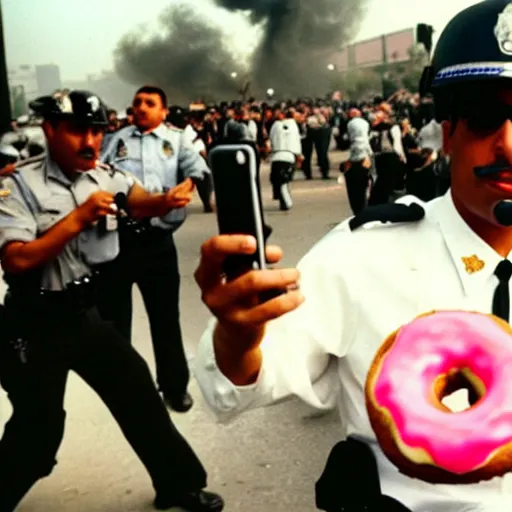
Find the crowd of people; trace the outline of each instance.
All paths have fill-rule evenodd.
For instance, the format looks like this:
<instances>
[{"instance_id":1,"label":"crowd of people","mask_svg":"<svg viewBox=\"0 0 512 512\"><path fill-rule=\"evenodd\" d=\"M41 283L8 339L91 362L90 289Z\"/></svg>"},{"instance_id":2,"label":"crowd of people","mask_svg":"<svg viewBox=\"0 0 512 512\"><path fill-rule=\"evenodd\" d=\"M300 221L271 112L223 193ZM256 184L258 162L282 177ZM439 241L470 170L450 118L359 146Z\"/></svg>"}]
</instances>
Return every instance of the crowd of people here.
<instances>
[{"instance_id":1,"label":"crowd of people","mask_svg":"<svg viewBox=\"0 0 512 512\"><path fill-rule=\"evenodd\" d=\"M187 138L201 156L207 160L210 149L219 144L243 142L253 145L261 161L269 161L275 169L271 174L273 198L278 201L281 211L289 210L293 205L289 184L297 175L296 170L308 181L314 178L313 156L315 152L319 176L323 179L331 179L333 171L330 159L330 150L349 151L349 156L340 169L345 178L349 200L353 213L357 213L368 204L384 204L406 193L414 195L423 200L429 200L444 193L449 185L449 166L442 154L440 125L434 119L432 100L401 89L388 99L377 97L369 101L345 101L339 91L326 98L305 99L277 102L260 102L253 99L215 104L192 103L186 107L171 105L165 120L168 125L184 130ZM0 168L25 158L40 154L44 149L44 141L36 119L25 116L13 123L13 132L4 135L0 143ZM134 123L132 105L123 112L108 110L108 123L103 144L103 151L115 134ZM205 212L213 212L211 180L207 180L197 188ZM368 124L362 124L358 121L349 126L354 117L363 119ZM292 127L283 140L283 126Z\"/></svg>"},{"instance_id":2,"label":"crowd of people","mask_svg":"<svg viewBox=\"0 0 512 512\"><path fill-rule=\"evenodd\" d=\"M345 102L338 93L327 99L263 103L252 101L215 105L170 106L164 90L154 86L141 86L125 116L106 108L94 92L62 91L31 101L32 115L19 119L0 141L2 199L0 203L0 243L4 279L9 287L3 310L7 338L0 342L0 378L14 408L0 444L0 511L10 512L38 479L51 473L64 430L63 400L67 373L74 369L104 400L153 480L157 510L179 505L193 512L216 512L224 508L221 496L206 490L206 471L190 445L176 429L165 408L185 414L195 403L188 391L190 376L180 325L180 273L174 234L186 221L186 209L196 188L207 212L213 211L211 178L208 167L208 154L216 145L246 143L254 148L258 162L269 161L273 198L284 212L293 207L289 183L301 172L305 180L332 178L331 149L347 151L347 160L339 167L346 180L350 204L356 214L369 204L387 204L419 182L410 179L407 172L433 168L440 145L436 138L431 104L403 91L386 101L377 97L370 103ZM149 321L156 368L156 386L145 363L132 347L132 286L139 287ZM180 459L179 471L168 468L176 456ZM318 171L312 165L315 151ZM28 314L33 322L24 322Z\"/></svg>"},{"instance_id":3,"label":"crowd of people","mask_svg":"<svg viewBox=\"0 0 512 512\"><path fill-rule=\"evenodd\" d=\"M339 408L341 440L328 459L323 487L317 485L317 507L325 511L354 510L401 512L510 512L512 495L505 477L512 467L506 451L512 443L508 381L499 377L510 371L510 280L512 276L512 1L483 1L457 14L442 33L422 81L422 97L405 91L367 102L346 102L339 93L327 98L266 103L249 100L230 104L171 106L164 91L156 86L139 87L125 116L107 108L93 92L62 91L31 101L32 118L20 119L0 142L0 258L8 291L0 312L0 382L13 407L0 442L0 512L12 512L37 482L53 473L65 427L64 399L69 371L75 371L102 399L152 479L156 510L180 507L192 512L220 512L225 507L222 496L207 490L207 472L192 447L179 432L167 410L184 413L194 407L180 325L180 273L174 234L186 221L186 208L197 188L207 212L212 210L212 189L207 162L208 152L218 144L248 142L261 160L269 159L274 197L283 211L291 208L289 184L301 171L305 179L331 179L330 149L348 151L341 168L354 216L336 226L306 254L296 268L276 268L284 255L280 247L264 247L270 268L246 271L232 279L226 275L226 263L255 254L256 239L243 235L217 235L203 242L195 278L211 317L198 344L194 373L209 407L225 422L243 413L296 396L320 412ZM441 319L427 334L438 337L440 349L434 353L421 330L413 344L417 357L404 380L389 372L402 396L384 410L387 429L377 435L368 415L366 390L374 384L367 378L376 358L403 327L440 310L475 316L471 324L455 324L457 335L446 335ZM149 322L156 369L156 383L143 357L132 347L132 285L139 287ZM482 374L494 387L482 390L464 378L468 401L465 412L447 411L443 400L465 372L480 382ZM477 320L483 317L502 327L503 340ZM410 385L421 390L423 403L411 402ZM449 463L455 459L465 462L461 471ZM390 456L386 440L401 457ZM313 151L319 168L314 172Z\"/></svg>"}]
</instances>

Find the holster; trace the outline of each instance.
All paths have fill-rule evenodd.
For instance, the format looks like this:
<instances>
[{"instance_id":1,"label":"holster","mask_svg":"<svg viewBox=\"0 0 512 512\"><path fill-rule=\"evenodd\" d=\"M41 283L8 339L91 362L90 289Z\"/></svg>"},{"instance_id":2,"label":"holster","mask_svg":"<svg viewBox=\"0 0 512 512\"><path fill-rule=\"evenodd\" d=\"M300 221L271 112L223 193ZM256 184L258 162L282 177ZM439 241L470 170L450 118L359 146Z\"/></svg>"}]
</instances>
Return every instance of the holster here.
<instances>
[{"instance_id":1,"label":"holster","mask_svg":"<svg viewBox=\"0 0 512 512\"><path fill-rule=\"evenodd\" d=\"M409 509L394 499L382 494L376 458L370 447L361 441L350 438L335 445L328 458L325 469L316 484L316 506L318 510L330 512L411 512Z\"/></svg>"}]
</instances>

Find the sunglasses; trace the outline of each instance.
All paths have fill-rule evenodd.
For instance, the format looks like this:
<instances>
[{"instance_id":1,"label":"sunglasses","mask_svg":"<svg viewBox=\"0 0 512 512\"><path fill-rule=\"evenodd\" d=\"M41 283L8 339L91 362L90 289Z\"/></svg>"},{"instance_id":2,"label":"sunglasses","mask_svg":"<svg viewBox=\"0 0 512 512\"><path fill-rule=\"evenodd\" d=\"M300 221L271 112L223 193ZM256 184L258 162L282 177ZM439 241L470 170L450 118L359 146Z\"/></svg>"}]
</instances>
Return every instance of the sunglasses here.
<instances>
[{"instance_id":1,"label":"sunglasses","mask_svg":"<svg viewBox=\"0 0 512 512\"><path fill-rule=\"evenodd\" d=\"M491 102L481 106L473 106L470 108L459 109L457 117L465 120L469 130L477 136L487 136L491 135L500 129L507 120L512 120L512 105L505 104L496 102L495 104Z\"/></svg>"}]
</instances>

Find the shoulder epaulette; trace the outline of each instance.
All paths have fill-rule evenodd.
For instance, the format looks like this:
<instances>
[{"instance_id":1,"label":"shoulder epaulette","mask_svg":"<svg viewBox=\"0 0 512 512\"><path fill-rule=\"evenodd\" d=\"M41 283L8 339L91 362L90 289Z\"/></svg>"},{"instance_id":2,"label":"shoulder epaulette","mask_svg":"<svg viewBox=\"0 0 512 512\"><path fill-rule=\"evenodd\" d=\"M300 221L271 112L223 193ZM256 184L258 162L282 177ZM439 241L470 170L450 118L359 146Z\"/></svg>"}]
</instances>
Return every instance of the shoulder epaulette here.
<instances>
[{"instance_id":1,"label":"shoulder epaulette","mask_svg":"<svg viewBox=\"0 0 512 512\"><path fill-rule=\"evenodd\" d=\"M112 177L117 172L119 172L119 169L115 167L112 163L98 162L96 166L96 169L102 170L108 172Z\"/></svg>"},{"instance_id":2,"label":"shoulder epaulette","mask_svg":"<svg viewBox=\"0 0 512 512\"><path fill-rule=\"evenodd\" d=\"M15 167L17 170L22 168L28 165L35 163L43 162L46 158L46 154L42 153L42 154L27 158L16 163Z\"/></svg>"},{"instance_id":3,"label":"shoulder epaulette","mask_svg":"<svg viewBox=\"0 0 512 512\"><path fill-rule=\"evenodd\" d=\"M417 222L423 219L425 215L425 211L423 207L417 203L412 203L408 205L400 203L394 203L390 204L378 205L368 207L350 220L349 225L352 232L368 223L373 222L380 222L384 224L389 223L393 224L398 223L406 223Z\"/></svg>"}]
</instances>

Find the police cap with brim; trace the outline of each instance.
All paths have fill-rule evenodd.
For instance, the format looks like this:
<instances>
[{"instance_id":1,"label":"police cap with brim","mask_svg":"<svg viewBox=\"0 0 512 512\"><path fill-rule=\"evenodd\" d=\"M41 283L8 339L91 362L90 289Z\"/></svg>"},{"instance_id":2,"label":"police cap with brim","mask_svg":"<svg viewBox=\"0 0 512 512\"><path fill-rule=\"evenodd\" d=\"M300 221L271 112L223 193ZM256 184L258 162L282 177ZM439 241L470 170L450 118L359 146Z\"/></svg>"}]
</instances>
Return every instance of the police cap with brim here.
<instances>
[{"instance_id":1,"label":"police cap with brim","mask_svg":"<svg viewBox=\"0 0 512 512\"><path fill-rule=\"evenodd\" d=\"M426 69L422 80L421 91L423 95L443 87L469 82L476 82L504 78L512 78L512 0L485 0L462 11L451 20L442 33L436 46L431 65Z\"/></svg>"},{"instance_id":2,"label":"police cap with brim","mask_svg":"<svg viewBox=\"0 0 512 512\"><path fill-rule=\"evenodd\" d=\"M108 126L107 108L99 98L99 97L87 91L75 90L77 91L60 91L51 95L41 97L31 102L29 106L33 112L46 120L56 120L65 119L80 124L96 126Z\"/></svg>"}]
</instances>

